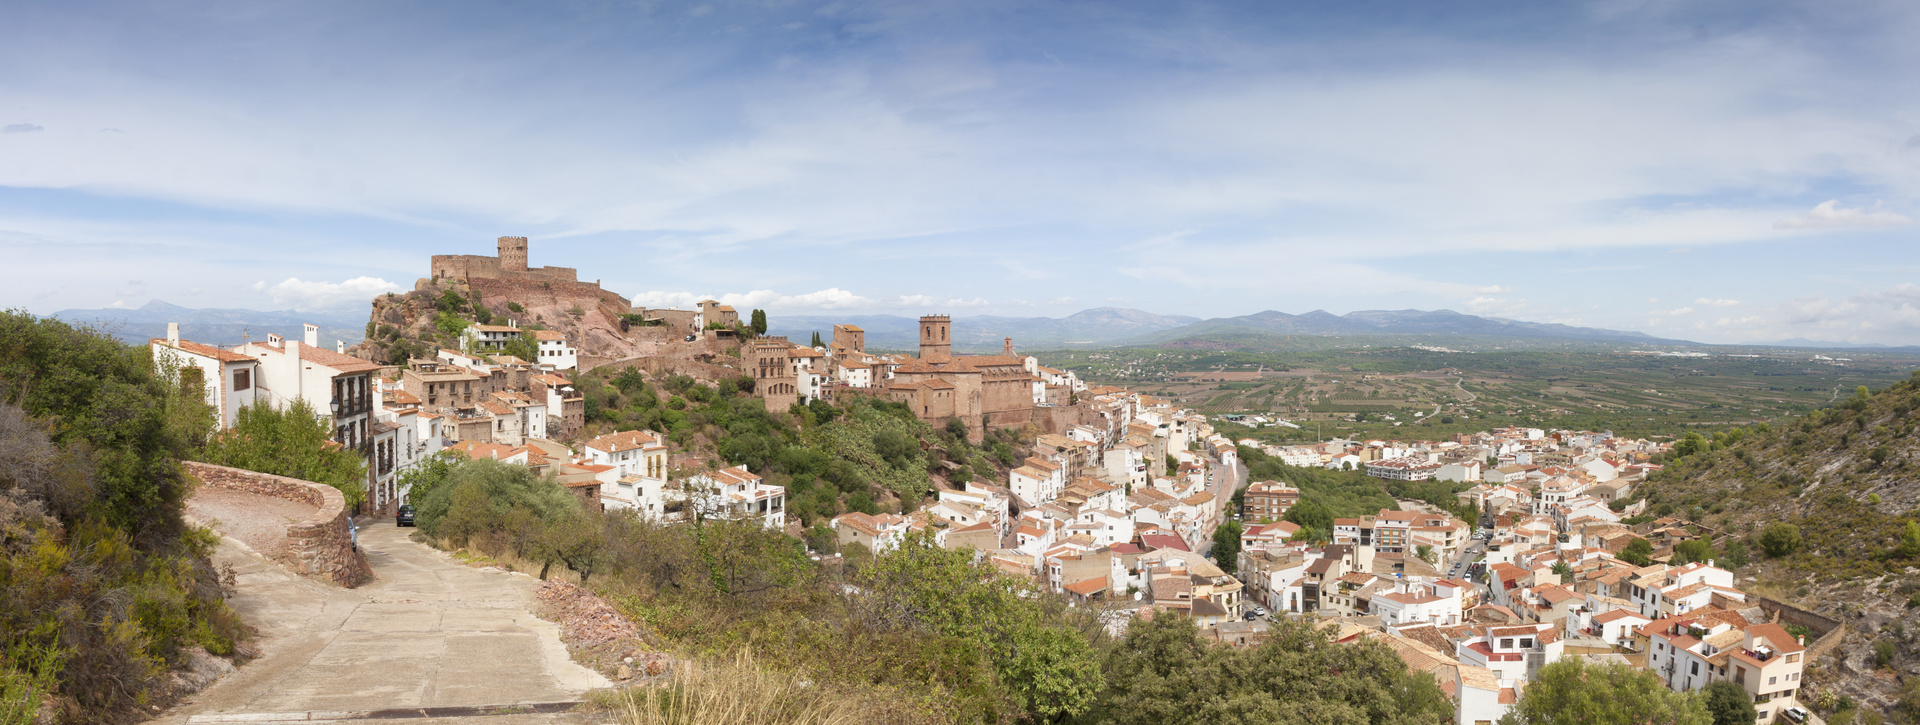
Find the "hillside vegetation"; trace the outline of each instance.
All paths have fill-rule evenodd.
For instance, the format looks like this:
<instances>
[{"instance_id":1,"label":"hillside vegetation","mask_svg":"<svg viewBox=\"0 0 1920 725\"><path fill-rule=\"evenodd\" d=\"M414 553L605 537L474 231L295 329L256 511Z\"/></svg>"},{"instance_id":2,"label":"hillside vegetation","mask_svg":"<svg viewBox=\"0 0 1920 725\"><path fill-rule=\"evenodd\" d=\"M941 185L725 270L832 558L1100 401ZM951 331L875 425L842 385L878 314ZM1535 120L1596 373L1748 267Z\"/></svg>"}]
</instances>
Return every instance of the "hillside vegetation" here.
<instances>
[{"instance_id":1,"label":"hillside vegetation","mask_svg":"<svg viewBox=\"0 0 1920 725\"><path fill-rule=\"evenodd\" d=\"M754 378L742 377L706 386L687 376L675 375L656 380L632 368L613 373L596 370L575 381L585 399L587 427L583 439L608 432L644 429L666 434L678 451L690 451L693 465L743 465L772 484L786 487L790 517L810 527L842 512L909 511L942 484L957 488L973 480L1005 484L1007 471L1028 454L1035 431L996 430L978 445L968 442L964 426L933 427L913 416L903 403L851 396L841 407L819 401L775 411L766 410L764 399L752 397Z\"/></svg>"},{"instance_id":2,"label":"hillside vegetation","mask_svg":"<svg viewBox=\"0 0 1920 725\"><path fill-rule=\"evenodd\" d=\"M1845 621L1851 633L1834 657L1810 675L1810 687L1836 707L1849 701L1872 705L1913 722L1920 722L1920 658L1915 655L1915 635L1920 632L1920 490L1920 440L1913 435L1920 422L1920 372L1876 393L1862 387L1833 405L1779 425L1729 429L1710 436L1690 434L1677 443L1666 468L1642 489L1656 515L1679 515L1713 528L1715 548L1724 566L1739 564L1744 587Z\"/></svg>"},{"instance_id":3,"label":"hillside vegetation","mask_svg":"<svg viewBox=\"0 0 1920 725\"><path fill-rule=\"evenodd\" d=\"M169 670L185 661L195 646L220 655L232 654L245 628L225 602L221 579L209 562L214 536L187 526L180 515L190 482L179 464L210 429L213 417L194 390L190 396L154 373L147 348L130 348L99 332L10 312L0 313L0 588L0 633L0 724L26 723L42 712L63 723L123 722L179 693L170 685Z\"/></svg>"}]
</instances>

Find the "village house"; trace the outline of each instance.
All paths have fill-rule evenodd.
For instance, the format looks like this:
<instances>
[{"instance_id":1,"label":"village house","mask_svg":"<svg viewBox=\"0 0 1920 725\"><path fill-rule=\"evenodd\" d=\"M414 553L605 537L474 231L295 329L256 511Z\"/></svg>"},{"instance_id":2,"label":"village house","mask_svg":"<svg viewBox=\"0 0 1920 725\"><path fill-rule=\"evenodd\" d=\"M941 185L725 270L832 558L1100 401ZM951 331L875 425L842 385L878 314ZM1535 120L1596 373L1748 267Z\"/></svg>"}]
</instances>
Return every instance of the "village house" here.
<instances>
[{"instance_id":1,"label":"village house","mask_svg":"<svg viewBox=\"0 0 1920 725\"><path fill-rule=\"evenodd\" d=\"M173 379L185 389L203 390L203 399L215 412L217 426L222 429L231 428L237 423L240 409L253 404L257 398L258 359L247 355L180 339L178 323L168 323L167 337L149 339L149 345L155 361L164 371L168 365L173 367Z\"/></svg>"}]
</instances>

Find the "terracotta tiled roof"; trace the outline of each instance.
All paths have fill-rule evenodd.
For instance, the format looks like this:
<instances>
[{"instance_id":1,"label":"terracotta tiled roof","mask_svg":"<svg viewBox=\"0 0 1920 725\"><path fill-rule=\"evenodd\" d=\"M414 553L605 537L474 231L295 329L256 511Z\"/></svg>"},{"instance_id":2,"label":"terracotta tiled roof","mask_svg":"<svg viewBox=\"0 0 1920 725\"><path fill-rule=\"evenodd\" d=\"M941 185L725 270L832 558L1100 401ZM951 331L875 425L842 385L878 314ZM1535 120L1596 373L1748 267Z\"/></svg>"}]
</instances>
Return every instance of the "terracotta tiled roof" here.
<instances>
[{"instance_id":1,"label":"terracotta tiled roof","mask_svg":"<svg viewBox=\"0 0 1920 725\"><path fill-rule=\"evenodd\" d=\"M165 338L152 338L149 343L172 347L185 352L211 358L224 363L257 362L255 358L239 353L181 339L177 344L168 342Z\"/></svg>"},{"instance_id":2,"label":"terracotta tiled roof","mask_svg":"<svg viewBox=\"0 0 1920 725\"><path fill-rule=\"evenodd\" d=\"M603 435L586 442L585 447L612 453L648 448L664 447L664 442L658 435L650 431L636 430Z\"/></svg>"},{"instance_id":3,"label":"terracotta tiled roof","mask_svg":"<svg viewBox=\"0 0 1920 725\"><path fill-rule=\"evenodd\" d=\"M300 359L330 368L341 373L367 372L379 369L381 365L358 358L313 346L303 345L300 348Z\"/></svg>"}]
</instances>

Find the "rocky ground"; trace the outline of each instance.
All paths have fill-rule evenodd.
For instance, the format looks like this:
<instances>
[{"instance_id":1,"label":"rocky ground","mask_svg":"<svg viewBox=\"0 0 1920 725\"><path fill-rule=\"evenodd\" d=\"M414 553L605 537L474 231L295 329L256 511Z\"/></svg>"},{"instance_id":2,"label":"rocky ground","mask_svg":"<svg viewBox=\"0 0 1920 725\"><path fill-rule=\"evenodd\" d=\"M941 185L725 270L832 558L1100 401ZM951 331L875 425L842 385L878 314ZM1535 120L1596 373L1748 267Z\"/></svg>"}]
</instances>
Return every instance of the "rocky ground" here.
<instances>
[{"instance_id":1,"label":"rocky ground","mask_svg":"<svg viewBox=\"0 0 1920 725\"><path fill-rule=\"evenodd\" d=\"M534 593L540 604L538 615L561 626L561 639L576 662L598 671L620 685L641 684L670 674L674 664L671 655L655 651L647 643L639 626L616 611L613 607L583 588L563 581L550 580L539 583Z\"/></svg>"}]
</instances>

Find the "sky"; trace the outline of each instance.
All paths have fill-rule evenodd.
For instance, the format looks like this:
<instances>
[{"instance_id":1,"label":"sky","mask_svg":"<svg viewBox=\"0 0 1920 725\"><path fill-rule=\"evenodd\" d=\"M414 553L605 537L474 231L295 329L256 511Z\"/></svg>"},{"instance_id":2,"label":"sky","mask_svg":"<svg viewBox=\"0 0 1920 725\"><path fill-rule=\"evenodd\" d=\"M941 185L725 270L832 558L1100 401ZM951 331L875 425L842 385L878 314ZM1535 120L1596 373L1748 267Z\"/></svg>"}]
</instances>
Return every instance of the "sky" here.
<instances>
[{"instance_id":1,"label":"sky","mask_svg":"<svg viewBox=\"0 0 1920 725\"><path fill-rule=\"evenodd\" d=\"M1792 339L1920 345L1920 52L1920 4L1900 1L1294 2L799 1L725 2L213 2L16 3L0 29L0 303L38 313L163 301L184 306L353 312L427 274L430 254L492 254L499 235L529 236L531 264L573 267L641 306L684 306L706 296L780 315L921 314L1059 316L1102 305L1214 318L1272 310L1439 309L1727 343Z\"/></svg>"}]
</instances>

